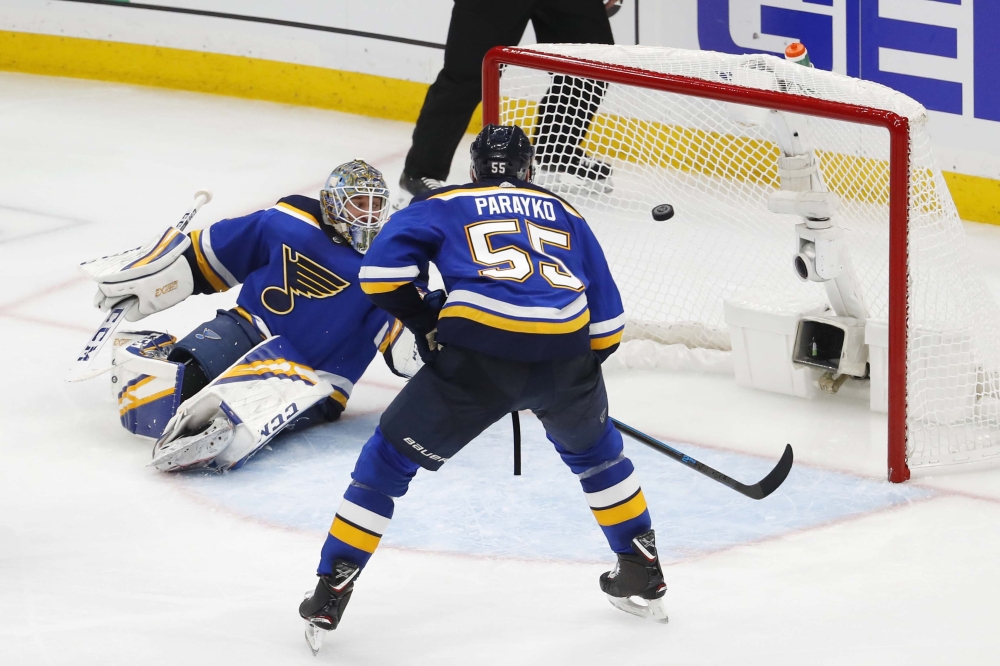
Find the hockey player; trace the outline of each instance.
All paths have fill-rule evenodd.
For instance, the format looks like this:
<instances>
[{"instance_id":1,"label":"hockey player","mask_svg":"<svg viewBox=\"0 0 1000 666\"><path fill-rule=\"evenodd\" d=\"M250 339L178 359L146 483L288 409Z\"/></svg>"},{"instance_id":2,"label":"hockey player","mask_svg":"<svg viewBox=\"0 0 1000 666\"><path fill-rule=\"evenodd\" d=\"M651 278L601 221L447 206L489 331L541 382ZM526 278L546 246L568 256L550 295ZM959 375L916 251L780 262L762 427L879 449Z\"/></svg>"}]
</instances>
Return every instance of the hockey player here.
<instances>
[{"instance_id":1,"label":"hockey player","mask_svg":"<svg viewBox=\"0 0 1000 666\"><path fill-rule=\"evenodd\" d=\"M388 354L403 325L367 299L356 279L363 257L387 217L388 190L381 173L359 159L334 168L318 200L297 194L280 199L275 206L242 217L223 220L186 235L172 228L146 246L83 266L99 284L95 304L106 310L128 296L139 297L133 320L169 308L193 294L221 292L242 284L235 309L223 310L178 341L165 334L150 333L117 354L113 377L123 426L137 434L158 438L151 463L162 471L209 467L221 470L238 467L289 423L337 419L345 407L353 387L378 350Z\"/></svg>"},{"instance_id":2,"label":"hockey player","mask_svg":"<svg viewBox=\"0 0 1000 666\"><path fill-rule=\"evenodd\" d=\"M584 219L565 201L530 183L533 148L520 128L489 125L472 144L471 184L435 190L396 214L362 261L361 286L375 304L397 316L414 334L426 363L384 412L378 428L362 450L322 551L315 591L299 606L311 647L316 651L326 631L337 628L360 572L370 558L393 515L394 499L404 495L417 469L436 470L491 424L513 410L530 409L537 415L561 458L579 478L587 501L618 560L615 569L600 576L600 587L618 608L666 621L662 600L666 587L657 556L649 513L631 461L623 453L622 437L611 424L601 364L619 345L624 324L623 306L602 251ZM425 271L430 260L439 268L449 293L435 292L422 299L412 281Z\"/></svg>"}]
</instances>

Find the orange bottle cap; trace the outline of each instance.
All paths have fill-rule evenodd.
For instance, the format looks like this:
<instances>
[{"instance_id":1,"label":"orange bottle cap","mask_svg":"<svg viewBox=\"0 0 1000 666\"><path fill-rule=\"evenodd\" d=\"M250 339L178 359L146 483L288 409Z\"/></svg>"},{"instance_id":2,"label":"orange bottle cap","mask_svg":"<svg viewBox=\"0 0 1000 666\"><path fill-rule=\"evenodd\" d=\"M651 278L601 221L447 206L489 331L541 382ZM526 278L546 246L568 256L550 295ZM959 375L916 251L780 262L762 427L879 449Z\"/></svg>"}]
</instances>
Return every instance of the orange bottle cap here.
<instances>
[{"instance_id":1,"label":"orange bottle cap","mask_svg":"<svg viewBox=\"0 0 1000 666\"><path fill-rule=\"evenodd\" d=\"M786 57L791 58L798 58L802 56L806 53L806 47L801 42L794 42L786 47L785 52Z\"/></svg>"}]
</instances>

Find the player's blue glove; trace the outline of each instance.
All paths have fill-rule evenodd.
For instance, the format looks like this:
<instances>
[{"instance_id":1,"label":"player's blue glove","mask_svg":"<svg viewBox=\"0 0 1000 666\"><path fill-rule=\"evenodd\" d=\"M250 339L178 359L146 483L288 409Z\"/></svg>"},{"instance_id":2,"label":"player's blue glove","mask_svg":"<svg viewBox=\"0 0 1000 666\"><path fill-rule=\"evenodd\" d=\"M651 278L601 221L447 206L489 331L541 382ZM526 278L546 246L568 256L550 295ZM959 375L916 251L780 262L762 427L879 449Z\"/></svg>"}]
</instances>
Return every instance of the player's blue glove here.
<instances>
[{"instance_id":1,"label":"player's blue glove","mask_svg":"<svg viewBox=\"0 0 1000 666\"><path fill-rule=\"evenodd\" d=\"M439 347L436 342L437 322L440 311L445 303L447 296L443 290L437 290L426 294L423 298L424 309L412 316L401 319L402 323L414 333L418 353L425 364L432 365L439 351Z\"/></svg>"}]
</instances>

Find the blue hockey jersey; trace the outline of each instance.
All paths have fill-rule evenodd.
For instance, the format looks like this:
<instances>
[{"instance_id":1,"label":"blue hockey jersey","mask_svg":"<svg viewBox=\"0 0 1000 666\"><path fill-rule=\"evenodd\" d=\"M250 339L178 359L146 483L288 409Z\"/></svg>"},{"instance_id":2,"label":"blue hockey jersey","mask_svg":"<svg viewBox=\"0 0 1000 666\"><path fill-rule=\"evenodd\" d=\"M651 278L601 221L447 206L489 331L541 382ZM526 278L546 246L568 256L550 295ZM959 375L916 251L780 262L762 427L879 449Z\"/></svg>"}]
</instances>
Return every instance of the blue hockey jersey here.
<instances>
[{"instance_id":1,"label":"blue hockey jersey","mask_svg":"<svg viewBox=\"0 0 1000 666\"><path fill-rule=\"evenodd\" d=\"M320 201L296 194L282 199L273 207L242 217L223 220L189 234L193 244L186 254L194 276L196 293L219 292L242 283L237 311L253 323L264 335L283 335L304 357L306 361L338 390L332 397L345 405L355 382L359 379L378 350L384 350L401 328L392 316L374 306L360 288L357 277L363 257L327 225L322 223Z\"/></svg>"},{"instance_id":2,"label":"blue hockey jersey","mask_svg":"<svg viewBox=\"0 0 1000 666\"><path fill-rule=\"evenodd\" d=\"M403 318L393 305L413 289L411 282L426 271L428 262L433 261L443 276L448 295L438 321L438 340L508 359L531 361L566 358L597 350L604 357L618 346L624 325L623 306L602 250L584 218L562 199L525 181L490 181L434 190L393 215L362 260L361 287L378 305Z\"/></svg>"}]
</instances>

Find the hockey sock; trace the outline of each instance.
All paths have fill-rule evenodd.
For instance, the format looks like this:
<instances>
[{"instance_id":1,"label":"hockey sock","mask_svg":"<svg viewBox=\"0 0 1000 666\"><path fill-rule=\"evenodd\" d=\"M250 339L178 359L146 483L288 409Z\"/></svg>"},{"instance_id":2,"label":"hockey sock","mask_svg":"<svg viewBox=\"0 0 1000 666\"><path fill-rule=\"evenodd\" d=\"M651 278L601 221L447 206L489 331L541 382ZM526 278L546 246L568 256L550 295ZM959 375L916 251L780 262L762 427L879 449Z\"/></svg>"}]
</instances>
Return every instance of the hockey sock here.
<instances>
[{"instance_id":1,"label":"hockey sock","mask_svg":"<svg viewBox=\"0 0 1000 666\"><path fill-rule=\"evenodd\" d=\"M418 466L401 454L383 438L378 428L362 450L352 476L354 480L348 488L334 519L322 550L318 574L323 575L331 574L334 562L339 559L364 567L375 550L393 515L394 503L393 498L404 495Z\"/></svg>"},{"instance_id":2,"label":"hockey sock","mask_svg":"<svg viewBox=\"0 0 1000 666\"><path fill-rule=\"evenodd\" d=\"M601 527L613 551L617 553L632 553L631 542L634 537L651 529L651 521L645 499L632 463L626 456L622 455L608 468L595 468L579 475L580 481L590 507L598 523Z\"/></svg>"},{"instance_id":3,"label":"hockey sock","mask_svg":"<svg viewBox=\"0 0 1000 666\"><path fill-rule=\"evenodd\" d=\"M617 553L632 554L631 539L651 529L651 520L641 488L631 460L624 455L621 435L610 422L601 439L593 448L578 453L570 452L556 443L556 448L563 460L579 478L588 503L612 550Z\"/></svg>"},{"instance_id":4,"label":"hockey sock","mask_svg":"<svg viewBox=\"0 0 1000 666\"><path fill-rule=\"evenodd\" d=\"M331 575L334 561L340 559L345 560L363 568L371 557L391 520L394 506L392 498L353 482L348 488L331 526L322 550L321 561L317 572L321 575Z\"/></svg>"}]
</instances>

